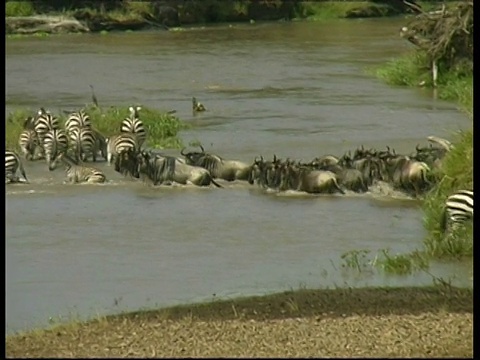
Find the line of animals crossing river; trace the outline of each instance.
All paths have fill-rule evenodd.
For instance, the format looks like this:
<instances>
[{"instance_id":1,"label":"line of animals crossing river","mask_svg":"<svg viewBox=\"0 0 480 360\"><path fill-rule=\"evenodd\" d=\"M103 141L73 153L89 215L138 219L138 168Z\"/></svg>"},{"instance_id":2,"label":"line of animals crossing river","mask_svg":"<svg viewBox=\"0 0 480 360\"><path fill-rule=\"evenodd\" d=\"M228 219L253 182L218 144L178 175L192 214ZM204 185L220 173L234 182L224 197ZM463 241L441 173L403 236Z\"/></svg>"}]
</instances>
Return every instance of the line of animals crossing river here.
<instances>
[{"instance_id":1,"label":"line of animals crossing river","mask_svg":"<svg viewBox=\"0 0 480 360\"><path fill-rule=\"evenodd\" d=\"M206 152L201 145L194 151L181 150L179 156L172 156L151 151L143 146L148 136L148 131L141 120L141 106L130 106L130 116L119 120L118 133L107 137L95 129L90 117L83 109L69 114L64 124L60 124L59 117L41 107L34 116L26 118L18 142L21 153L6 149L5 155L5 183L29 183L22 161L33 161L44 160L49 170L53 171L63 164L67 183L105 183L107 179L103 171L91 165L102 158L119 173L127 177L141 179L154 185L190 184L197 186L208 186L223 187L216 179L227 181L244 181L262 188L280 192L295 191L316 194L343 194L347 192L364 193L377 183L384 182L414 198L419 198L432 188L438 180L435 170L440 166L443 158L452 146L447 140L433 136L427 137L431 145L424 147L417 146L411 154L399 154L389 147L378 149L359 147L340 156L329 154L304 162L293 159L281 159L274 155L269 160L260 155L250 163L225 159L216 154ZM447 199L443 213L444 218L455 224L473 218L473 190L466 189L453 194ZM205 107L193 98L193 111L204 111Z\"/></svg>"}]
</instances>

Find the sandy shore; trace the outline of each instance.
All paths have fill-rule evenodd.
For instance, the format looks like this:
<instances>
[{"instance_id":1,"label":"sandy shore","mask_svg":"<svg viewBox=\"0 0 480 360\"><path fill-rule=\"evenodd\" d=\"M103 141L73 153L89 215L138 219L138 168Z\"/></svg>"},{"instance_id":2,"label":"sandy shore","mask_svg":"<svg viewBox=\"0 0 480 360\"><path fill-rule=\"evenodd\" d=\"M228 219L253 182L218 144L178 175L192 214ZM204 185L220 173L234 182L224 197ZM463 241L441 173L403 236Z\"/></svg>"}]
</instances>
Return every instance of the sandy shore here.
<instances>
[{"instance_id":1,"label":"sandy shore","mask_svg":"<svg viewBox=\"0 0 480 360\"><path fill-rule=\"evenodd\" d=\"M473 357L473 293L472 289L438 288L406 288L395 289L302 290L260 297L256 297L177 307L153 311L116 315L93 320L88 322L59 325L49 330L36 330L6 337L6 357L255 357L458 357Z\"/></svg>"}]
</instances>

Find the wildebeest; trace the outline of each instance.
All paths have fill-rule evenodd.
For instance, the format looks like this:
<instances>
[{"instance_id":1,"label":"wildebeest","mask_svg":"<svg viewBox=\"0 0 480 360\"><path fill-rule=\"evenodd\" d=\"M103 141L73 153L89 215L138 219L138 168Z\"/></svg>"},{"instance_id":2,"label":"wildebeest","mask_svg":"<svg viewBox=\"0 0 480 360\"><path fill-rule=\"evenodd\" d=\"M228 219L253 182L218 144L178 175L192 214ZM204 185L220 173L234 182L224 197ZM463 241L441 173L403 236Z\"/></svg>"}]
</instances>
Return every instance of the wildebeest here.
<instances>
[{"instance_id":1,"label":"wildebeest","mask_svg":"<svg viewBox=\"0 0 480 360\"><path fill-rule=\"evenodd\" d=\"M368 191L368 187L364 180L362 172L357 169L351 168L345 168L337 164L336 165L332 165L320 167L315 168L318 170L325 170L333 172L336 176L338 182L340 186L352 191L360 193L366 192Z\"/></svg>"},{"instance_id":2,"label":"wildebeest","mask_svg":"<svg viewBox=\"0 0 480 360\"><path fill-rule=\"evenodd\" d=\"M377 158L375 153L360 153L356 152L352 158L349 153L344 154L339 160L338 165L342 166L345 169L353 169L357 170L362 174L362 178L363 182L367 187L371 186L374 182L380 180L384 180L383 175L383 162L378 158Z\"/></svg>"},{"instance_id":3,"label":"wildebeest","mask_svg":"<svg viewBox=\"0 0 480 360\"><path fill-rule=\"evenodd\" d=\"M338 192L342 194L346 194L340 187L337 181L336 175L332 171L318 170L313 170L306 167L302 167L294 165L283 165L281 168L281 181L280 190L289 190L303 191L309 193L334 193Z\"/></svg>"},{"instance_id":4,"label":"wildebeest","mask_svg":"<svg viewBox=\"0 0 480 360\"><path fill-rule=\"evenodd\" d=\"M209 171L213 178L219 178L228 181L241 180L248 181L248 180L252 165L236 160L226 160L217 155L206 153L202 145L200 145L201 152L184 152L185 148L181 150L181 155L183 155L187 164L204 168Z\"/></svg>"},{"instance_id":5,"label":"wildebeest","mask_svg":"<svg viewBox=\"0 0 480 360\"><path fill-rule=\"evenodd\" d=\"M192 109L194 114L198 112L202 112L206 111L206 109L204 105L202 103L198 102L196 98L194 97L192 97Z\"/></svg>"},{"instance_id":6,"label":"wildebeest","mask_svg":"<svg viewBox=\"0 0 480 360\"><path fill-rule=\"evenodd\" d=\"M247 180L250 184L258 183L256 184L260 186L266 188L277 189L280 185L279 168L281 161L274 155L272 162L269 160L265 161L261 155L260 159L255 158L253 163L250 167L249 174Z\"/></svg>"},{"instance_id":7,"label":"wildebeest","mask_svg":"<svg viewBox=\"0 0 480 360\"><path fill-rule=\"evenodd\" d=\"M431 171L429 167L426 163L410 159L408 156L388 154L381 154L382 159L385 163L385 176L391 181L393 185L406 191L412 193L417 197L424 191L429 188L431 184L428 178L430 171Z\"/></svg>"},{"instance_id":8,"label":"wildebeest","mask_svg":"<svg viewBox=\"0 0 480 360\"><path fill-rule=\"evenodd\" d=\"M138 174L143 175L150 179L153 183L153 185L157 185L174 182L181 184L191 184L199 186L208 186L213 183L217 187L223 187L215 181L208 170L200 167L189 165L181 161L176 157L154 154L148 151L142 151L137 155L138 167Z\"/></svg>"}]
</instances>

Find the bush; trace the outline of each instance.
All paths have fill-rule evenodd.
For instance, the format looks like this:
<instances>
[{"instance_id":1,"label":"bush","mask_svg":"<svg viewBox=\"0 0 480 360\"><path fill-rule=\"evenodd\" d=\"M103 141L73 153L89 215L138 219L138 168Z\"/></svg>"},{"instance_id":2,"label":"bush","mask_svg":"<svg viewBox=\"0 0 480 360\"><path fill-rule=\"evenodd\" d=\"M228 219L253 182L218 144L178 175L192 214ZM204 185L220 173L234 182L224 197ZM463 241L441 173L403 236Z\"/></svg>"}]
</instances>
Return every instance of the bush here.
<instances>
[{"instance_id":1,"label":"bush","mask_svg":"<svg viewBox=\"0 0 480 360\"><path fill-rule=\"evenodd\" d=\"M29 1L7 1L5 5L5 13L6 17L14 17L19 16L17 17L26 16L30 16L35 14L35 10L33 4Z\"/></svg>"}]
</instances>

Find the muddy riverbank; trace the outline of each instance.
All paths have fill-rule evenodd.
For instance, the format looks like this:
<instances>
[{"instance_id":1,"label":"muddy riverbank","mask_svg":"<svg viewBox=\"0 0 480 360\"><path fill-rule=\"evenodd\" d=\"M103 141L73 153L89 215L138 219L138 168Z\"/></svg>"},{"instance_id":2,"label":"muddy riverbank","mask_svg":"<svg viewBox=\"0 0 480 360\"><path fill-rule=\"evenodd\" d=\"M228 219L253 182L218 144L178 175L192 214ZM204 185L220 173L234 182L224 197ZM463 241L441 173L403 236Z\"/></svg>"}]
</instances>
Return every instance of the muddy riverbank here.
<instances>
[{"instance_id":1,"label":"muddy riverbank","mask_svg":"<svg viewBox=\"0 0 480 360\"><path fill-rule=\"evenodd\" d=\"M204 2L206 3L187 2L181 6L175 3L153 2L132 2L126 1L119 4L110 3L93 5L89 2L83 8L80 1L71 5L68 12L64 12L65 4L61 10L51 6L25 3L26 9L10 7L6 19L6 34L24 34L77 33L91 32L160 29L166 30L187 25L201 25L217 23L234 23L262 21L286 21L294 19L337 18L366 18L395 16L411 12L409 8L400 1L382 2L353 1L343 2L333 2L327 1L322 3L294 1L280 1L275 3L251 1L242 2L241 1ZM30 16L24 15L32 12Z\"/></svg>"}]
</instances>

